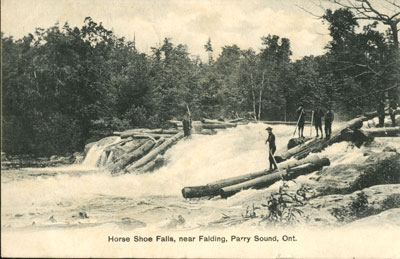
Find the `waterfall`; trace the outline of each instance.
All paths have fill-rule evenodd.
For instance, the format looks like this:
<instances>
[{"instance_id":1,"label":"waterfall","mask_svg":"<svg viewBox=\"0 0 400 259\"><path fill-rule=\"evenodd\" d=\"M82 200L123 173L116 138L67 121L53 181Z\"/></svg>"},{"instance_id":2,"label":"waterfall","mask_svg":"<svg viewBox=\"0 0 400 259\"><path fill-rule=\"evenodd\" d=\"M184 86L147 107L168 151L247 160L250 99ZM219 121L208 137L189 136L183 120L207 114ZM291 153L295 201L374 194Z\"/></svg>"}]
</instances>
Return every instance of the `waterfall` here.
<instances>
[{"instance_id":1,"label":"waterfall","mask_svg":"<svg viewBox=\"0 0 400 259\"><path fill-rule=\"evenodd\" d=\"M88 167L100 167L104 165L107 160L107 155L105 151L106 148L120 141L122 139L119 137L109 137L99 141L92 145L85 157L84 161L82 163L83 166Z\"/></svg>"}]
</instances>

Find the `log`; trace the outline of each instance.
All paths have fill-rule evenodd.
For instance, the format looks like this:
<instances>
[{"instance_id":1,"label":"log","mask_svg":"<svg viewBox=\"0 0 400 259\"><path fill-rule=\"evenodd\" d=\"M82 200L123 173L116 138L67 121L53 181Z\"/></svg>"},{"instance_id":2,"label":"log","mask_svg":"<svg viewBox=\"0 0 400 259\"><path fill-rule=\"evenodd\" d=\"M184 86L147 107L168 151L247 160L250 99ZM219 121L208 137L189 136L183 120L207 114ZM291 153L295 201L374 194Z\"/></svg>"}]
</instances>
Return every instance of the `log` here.
<instances>
[{"instance_id":1,"label":"log","mask_svg":"<svg viewBox=\"0 0 400 259\"><path fill-rule=\"evenodd\" d=\"M118 148L122 150L125 153L129 153L138 148L146 142L146 140L142 139L136 139L131 141L130 141L119 147Z\"/></svg>"},{"instance_id":2,"label":"log","mask_svg":"<svg viewBox=\"0 0 400 259\"><path fill-rule=\"evenodd\" d=\"M250 189L250 188L255 189L259 189L267 187L278 181L282 179L288 180L293 179L301 175L311 173L315 171L320 170L325 166L331 165L328 158L322 158L316 162L304 164L287 170L279 170L278 172L256 178L239 184L226 187L220 189L220 194L222 198L226 198L235 194L243 190Z\"/></svg>"},{"instance_id":3,"label":"log","mask_svg":"<svg viewBox=\"0 0 400 259\"><path fill-rule=\"evenodd\" d=\"M228 120L229 123L235 123L240 122L246 119L242 118L237 118L235 119Z\"/></svg>"},{"instance_id":4,"label":"log","mask_svg":"<svg viewBox=\"0 0 400 259\"><path fill-rule=\"evenodd\" d=\"M238 126L234 123L227 122L223 121L213 120L204 118L200 121L204 124L219 124L224 125L228 127L235 127Z\"/></svg>"},{"instance_id":5,"label":"log","mask_svg":"<svg viewBox=\"0 0 400 259\"><path fill-rule=\"evenodd\" d=\"M235 126L233 126L225 124L203 124L202 127L204 129L224 129L233 127L237 127Z\"/></svg>"},{"instance_id":6,"label":"log","mask_svg":"<svg viewBox=\"0 0 400 259\"><path fill-rule=\"evenodd\" d=\"M312 139L313 138L306 137L304 138L291 138L288 143L287 145L287 149L290 149L306 142Z\"/></svg>"},{"instance_id":7,"label":"log","mask_svg":"<svg viewBox=\"0 0 400 259\"><path fill-rule=\"evenodd\" d=\"M132 164L126 168L128 173L130 173L134 172L137 168L141 167L152 160L158 155L163 153L172 145L177 141L183 137L183 132L178 133L172 137L166 140L159 146L151 151L140 159Z\"/></svg>"},{"instance_id":8,"label":"log","mask_svg":"<svg viewBox=\"0 0 400 259\"><path fill-rule=\"evenodd\" d=\"M279 125L277 124L284 125L297 125L297 121L259 121L265 124L274 125ZM308 124L310 124L310 121L305 121L305 125Z\"/></svg>"},{"instance_id":9,"label":"log","mask_svg":"<svg viewBox=\"0 0 400 259\"><path fill-rule=\"evenodd\" d=\"M184 187L182 190L182 194L184 198L195 198L207 196L216 196L220 194L220 189L229 186L234 185L248 181L265 175L271 174L272 173L266 170L257 172L224 179L210 184L200 186ZM319 157L315 155L305 159L297 161L290 161L279 164L279 170L283 170L304 164L309 163L315 163L319 161Z\"/></svg>"},{"instance_id":10,"label":"log","mask_svg":"<svg viewBox=\"0 0 400 259\"><path fill-rule=\"evenodd\" d=\"M119 137L123 138L132 137L134 139L140 139L151 138L158 139L164 137L171 137L177 133L160 134L154 133L134 133L136 134L132 134L126 135L124 134Z\"/></svg>"},{"instance_id":11,"label":"log","mask_svg":"<svg viewBox=\"0 0 400 259\"><path fill-rule=\"evenodd\" d=\"M384 128L374 128L366 129L362 129L359 131L365 135L365 136L374 138L375 137L396 137L400 136L400 127L388 127Z\"/></svg>"},{"instance_id":12,"label":"log","mask_svg":"<svg viewBox=\"0 0 400 259\"><path fill-rule=\"evenodd\" d=\"M132 152L126 154L121 157L116 163L112 164L107 167L109 171L113 174L114 174L125 168L126 166L142 157L148 152L150 151L155 144L152 140L148 140L141 146Z\"/></svg>"},{"instance_id":13,"label":"log","mask_svg":"<svg viewBox=\"0 0 400 259\"><path fill-rule=\"evenodd\" d=\"M157 155L154 159L143 166L139 168L134 172L137 174L142 174L148 172L154 171L155 169L159 168L164 164L164 160L163 156L159 155Z\"/></svg>"}]
</instances>

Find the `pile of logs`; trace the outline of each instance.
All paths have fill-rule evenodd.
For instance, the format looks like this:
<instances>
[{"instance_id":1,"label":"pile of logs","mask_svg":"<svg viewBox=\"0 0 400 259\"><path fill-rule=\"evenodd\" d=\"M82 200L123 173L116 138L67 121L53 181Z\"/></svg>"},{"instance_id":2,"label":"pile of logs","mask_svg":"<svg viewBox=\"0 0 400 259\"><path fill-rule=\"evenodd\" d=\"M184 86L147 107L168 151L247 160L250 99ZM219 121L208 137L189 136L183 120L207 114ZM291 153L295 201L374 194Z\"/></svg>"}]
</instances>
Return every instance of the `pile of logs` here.
<instances>
[{"instance_id":1,"label":"pile of logs","mask_svg":"<svg viewBox=\"0 0 400 259\"><path fill-rule=\"evenodd\" d=\"M129 173L139 174L151 171L162 165L163 161L162 155L166 152L167 149L183 137L183 133L175 129L163 130L165 129L157 129L153 130L147 129L134 129L121 132L114 132L115 135L120 136L120 140L110 145L105 146L99 160L98 165L104 167L114 176Z\"/></svg>"},{"instance_id":2,"label":"pile of logs","mask_svg":"<svg viewBox=\"0 0 400 259\"><path fill-rule=\"evenodd\" d=\"M269 186L283 178L286 179L291 179L303 174L307 174L322 169L322 167L331 164L327 158L320 158L315 155L302 160L286 162L279 164L279 170L271 172L265 170L258 172L243 175L222 180L209 184L201 186L184 187L182 190L182 194L184 198L189 198L210 197L219 195L224 198L228 197L242 190L253 188L255 189L264 188Z\"/></svg>"}]
</instances>

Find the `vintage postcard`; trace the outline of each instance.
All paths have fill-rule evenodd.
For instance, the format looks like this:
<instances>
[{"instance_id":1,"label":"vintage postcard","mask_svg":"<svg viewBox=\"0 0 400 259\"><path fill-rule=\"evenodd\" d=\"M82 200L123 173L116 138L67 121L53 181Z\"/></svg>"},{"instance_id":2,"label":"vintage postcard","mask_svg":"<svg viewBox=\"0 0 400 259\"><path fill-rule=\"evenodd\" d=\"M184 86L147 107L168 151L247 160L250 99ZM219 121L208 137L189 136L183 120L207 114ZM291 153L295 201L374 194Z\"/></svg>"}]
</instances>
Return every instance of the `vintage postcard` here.
<instances>
[{"instance_id":1,"label":"vintage postcard","mask_svg":"<svg viewBox=\"0 0 400 259\"><path fill-rule=\"evenodd\" d=\"M400 2L395 0L126 0L2 0L1 5L2 100L1 191L1 257L73 258L400 258L400 59L399 48Z\"/></svg>"}]
</instances>

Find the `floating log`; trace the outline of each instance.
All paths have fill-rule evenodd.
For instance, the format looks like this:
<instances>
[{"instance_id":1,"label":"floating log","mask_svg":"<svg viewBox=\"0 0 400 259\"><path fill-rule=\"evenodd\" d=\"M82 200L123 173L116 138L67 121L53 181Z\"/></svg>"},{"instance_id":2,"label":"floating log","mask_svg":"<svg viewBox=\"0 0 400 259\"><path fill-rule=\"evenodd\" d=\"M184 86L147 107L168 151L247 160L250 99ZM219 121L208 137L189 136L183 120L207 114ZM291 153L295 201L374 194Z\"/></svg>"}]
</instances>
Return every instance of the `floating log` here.
<instances>
[{"instance_id":1,"label":"floating log","mask_svg":"<svg viewBox=\"0 0 400 259\"><path fill-rule=\"evenodd\" d=\"M152 140L148 140L141 146L135 150L129 153L125 154L115 163L108 166L108 170L113 174L114 174L122 170L128 165L134 161L135 161L139 159L145 155L146 153L150 151L155 144Z\"/></svg>"},{"instance_id":2,"label":"floating log","mask_svg":"<svg viewBox=\"0 0 400 259\"><path fill-rule=\"evenodd\" d=\"M224 125L228 127L231 126L229 127L234 127L238 126L234 123L226 122L224 121L214 120L203 118L201 121L202 123L207 124L219 124Z\"/></svg>"},{"instance_id":3,"label":"floating log","mask_svg":"<svg viewBox=\"0 0 400 259\"><path fill-rule=\"evenodd\" d=\"M259 121L265 124L274 125L280 124L285 125L297 125L297 121ZM305 121L305 125L310 124L310 121Z\"/></svg>"},{"instance_id":4,"label":"floating log","mask_svg":"<svg viewBox=\"0 0 400 259\"><path fill-rule=\"evenodd\" d=\"M400 127L386 127L384 128L376 128L364 129L360 129L360 132L364 134L365 136L370 137L396 137L400 136Z\"/></svg>"},{"instance_id":5,"label":"floating log","mask_svg":"<svg viewBox=\"0 0 400 259\"><path fill-rule=\"evenodd\" d=\"M224 129L229 128L226 125L222 124L204 124L202 125L203 129Z\"/></svg>"},{"instance_id":6,"label":"floating log","mask_svg":"<svg viewBox=\"0 0 400 259\"><path fill-rule=\"evenodd\" d=\"M246 119L242 118L237 118L235 119L228 120L229 123L235 123L240 122Z\"/></svg>"},{"instance_id":7,"label":"floating log","mask_svg":"<svg viewBox=\"0 0 400 259\"><path fill-rule=\"evenodd\" d=\"M328 158L321 158L317 162L304 164L296 167L285 170L280 170L277 172L264 176L259 177L239 184L226 187L220 189L220 194L222 198L226 198L235 194L240 191L252 188L255 189L259 189L267 187L278 181L282 179L288 180L293 179L301 175L307 174L315 171L320 170L325 166L331 165Z\"/></svg>"},{"instance_id":8,"label":"floating log","mask_svg":"<svg viewBox=\"0 0 400 259\"><path fill-rule=\"evenodd\" d=\"M367 120L369 120L373 118L378 117L379 115L377 111L371 111L373 112L368 112L364 113L364 118L365 116ZM395 115L400 114L400 109L396 109L395 111L394 109L394 113ZM390 108L385 108L385 117L389 115L388 109Z\"/></svg>"},{"instance_id":9,"label":"floating log","mask_svg":"<svg viewBox=\"0 0 400 259\"><path fill-rule=\"evenodd\" d=\"M127 168L127 172L131 173L136 171L135 170L138 168L143 166L147 163L154 159L157 155L161 154L164 152L173 144L178 140L183 137L183 132L178 133L172 137L166 140L159 146L151 151L140 159L129 166Z\"/></svg>"},{"instance_id":10,"label":"floating log","mask_svg":"<svg viewBox=\"0 0 400 259\"><path fill-rule=\"evenodd\" d=\"M220 189L229 186L234 185L248 181L266 175L270 174L272 173L266 170L257 172L238 176L225 179L209 184L200 186L184 187L182 190L182 194L184 198L195 198L207 196L216 196L220 194ZM302 160L289 161L279 164L279 170L283 170L304 164L309 163L315 163L320 160L318 156L314 155Z\"/></svg>"},{"instance_id":11,"label":"floating log","mask_svg":"<svg viewBox=\"0 0 400 259\"><path fill-rule=\"evenodd\" d=\"M161 134L159 135L166 134L177 134L179 131L176 129L131 129L121 132L115 131L117 132L113 132L114 135L121 136L121 138L126 138L126 136L138 135L145 134Z\"/></svg>"}]
</instances>

